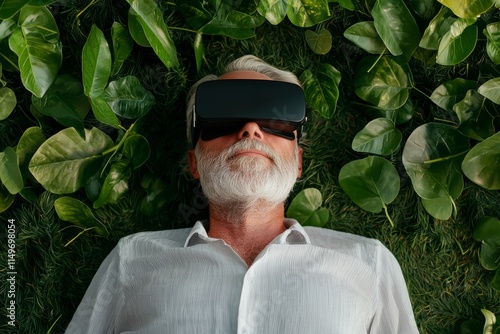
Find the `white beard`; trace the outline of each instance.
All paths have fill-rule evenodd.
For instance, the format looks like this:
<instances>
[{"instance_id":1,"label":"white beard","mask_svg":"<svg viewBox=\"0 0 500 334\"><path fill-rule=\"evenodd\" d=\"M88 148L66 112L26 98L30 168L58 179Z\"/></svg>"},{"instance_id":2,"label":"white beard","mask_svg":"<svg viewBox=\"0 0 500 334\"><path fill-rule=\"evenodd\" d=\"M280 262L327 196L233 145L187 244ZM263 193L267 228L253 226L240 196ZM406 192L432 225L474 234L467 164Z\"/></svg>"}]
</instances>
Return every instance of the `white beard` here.
<instances>
[{"instance_id":1,"label":"white beard","mask_svg":"<svg viewBox=\"0 0 500 334\"><path fill-rule=\"evenodd\" d=\"M258 210L255 204L264 202L266 207L275 207L285 201L296 182L297 176L299 159L298 146L295 146L294 153L287 157L281 157L275 152L259 141L250 139L243 139L225 150L219 154L204 152L197 146L195 150L197 161L197 166L200 176L200 182L204 193L210 203L218 207L245 212L253 208ZM237 151L257 149L267 155L269 159L259 156L234 156Z\"/></svg>"}]
</instances>

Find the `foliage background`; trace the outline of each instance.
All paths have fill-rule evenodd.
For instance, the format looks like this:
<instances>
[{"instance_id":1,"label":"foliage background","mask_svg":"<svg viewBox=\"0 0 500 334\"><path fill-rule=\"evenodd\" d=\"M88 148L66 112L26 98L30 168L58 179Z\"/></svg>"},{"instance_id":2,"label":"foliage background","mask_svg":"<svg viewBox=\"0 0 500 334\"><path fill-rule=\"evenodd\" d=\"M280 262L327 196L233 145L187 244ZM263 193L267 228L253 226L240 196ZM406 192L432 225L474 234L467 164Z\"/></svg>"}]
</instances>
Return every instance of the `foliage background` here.
<instances>
[{"instance_id":1,"label":"foliage background","mask_svg":"<svg viewBox=\"0 0 500 334\"><path fill-rule=\"evenodd\" d=\"M242 55L253 54L276 66L285 68L298 74L327 62L343 73L336 113L331 119L325 119L314 112L309 113L303 177L292 194L313 186L320 190L331 218L325 227L379 239L393 252L400 263L407 281L420 333L457 333L463 320L484 318L479 310L484 307L500 315L500 293L489 286L494 274L483 269L478 262L479 243L471 238L477 220L485 215L500 217L500 192L483 189L466 180L464 191L458 200L458 216L445 221L434 219L423 208L397 155L390 157L401 177L401 192L388 209L396 227L389 226L384 214L367 213L356 206L342 190L338 181L339 169L348 162L367 156L351 149L352 139L366 124L369 119L361 100L354 94L354 73L357 63L366 53L344 38L342 33L354 23L369 20L370 15L365 3L359 2L354 11L344 9L337 3L330 3L331 17L312 29L326 28L332 35L333 48L325 55L317 55L307 45L303 29L292 24L286 19L276 27L266 22L255 30L255 37L239 40L221 36L204 36L205 55L200 72L196 68L192 32L170 29L179 56L180 68L167 69L158 59L152 50L135 45L120 74L137 76L145 88L155 95L156 103L137 131L147 138L152 148L150 159L129 179L130 189L120 201L94 210L96 217L106 225L111 234L107 238L91 233L85 233L65 247L82 229L72 224L59 220L52 205L59 196L35 187L36 199L31 203L18 197L12 206L2 214L0 254L1 263L6 263L6 227L8 219L16 219L17 321L18 326L14 332L5 319L0 322L0 331L26 333L63 332L99 264L121 237L139 231L186 227L205 212L197 186L185 172L185 153L188 148L185 138L184 101L188 87L204 74L220 73L228 62ZM128 2L103 0L93 2L73 0L54 3L49 7L60 29L64 57L61 72L81 77L81 52L93 23L107 34L113 21L127 25ZM454 66L439 66L412 59L410 63L416 85L425 89L428 95L443 82L457 77L476 79L479 66L488 65L494 73L499 69L485 56L485 38L480 38L478 45L467 61ZM3 71L3 78L15 92L18 102L16 108L9 118L0 122L0 148L15 146L26 128L39 124L30 112L31 94L24 89L17 73ZM166 204L153 216L147 216L138 211L144 192L140 185L142 177L149 173L162 180L168 194ZM418 110L411 121L400 128L405 139L419 125L434 119L443 112L424 96L412 91L411 96ZM169 27L185 27L186 23L173 3L157 2ZM97 122L90 114L85 120L85 127L95 126L112 135L116 130ZM48 137L63 128L55 122L50 122L43 128ZM487 12L487 20L498 20L498 11ZM7 285L2 279L0 294L5 301ZM186 214L185 208L194 208L199 214ZM85 202L85 194L80 192L73 195Z\"/></svg>"}]
</instances>

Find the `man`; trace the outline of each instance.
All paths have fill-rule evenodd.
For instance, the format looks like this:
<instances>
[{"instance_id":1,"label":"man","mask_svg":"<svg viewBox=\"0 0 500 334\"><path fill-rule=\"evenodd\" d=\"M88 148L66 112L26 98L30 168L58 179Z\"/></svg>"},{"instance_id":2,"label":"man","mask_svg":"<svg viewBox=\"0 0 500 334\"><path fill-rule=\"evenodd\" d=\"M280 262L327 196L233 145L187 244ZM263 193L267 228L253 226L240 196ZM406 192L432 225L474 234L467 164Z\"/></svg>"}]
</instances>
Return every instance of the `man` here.
<instances>
[{"instance_id":1,"label":"man","mask_svg":"<svg viewBox=\"0 0 500 334\"><path fill-rule=\"evenodd\" d=\"M209 219L186 229L140 233L123 238L102 264L68 327L67 333L338 333L418 333L404 280L398 263L389 251L378 241L335 231L311 227L302 227L298 222L284 217L284 203L296 180L301 175L302 149L298 146L305 118L304 96L297 79L293 74L275 68L252 56L245 56L230 64L226 73L219 77L211 76L203 79L193 87L188 103L188 137L193 148L188 153L190 171L194 178L199 179L209 204Z\"/></svg>"}]
</instances>

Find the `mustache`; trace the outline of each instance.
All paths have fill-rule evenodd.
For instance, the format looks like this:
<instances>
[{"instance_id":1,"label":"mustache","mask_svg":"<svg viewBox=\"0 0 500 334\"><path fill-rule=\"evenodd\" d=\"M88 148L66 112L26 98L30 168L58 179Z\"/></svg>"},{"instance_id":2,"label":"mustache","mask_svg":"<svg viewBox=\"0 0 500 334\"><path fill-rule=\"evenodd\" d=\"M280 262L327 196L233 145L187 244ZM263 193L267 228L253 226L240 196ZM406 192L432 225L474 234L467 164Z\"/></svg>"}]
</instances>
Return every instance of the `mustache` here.
<instances>
[{"instance_id":1,"label":"mustache","mask_svg":"<svg viewBox=\"0 0 500 334\"><path fill-rule=\"evenodd\" d=\"M227 159L232 159L239 151L244 150L257 150L263 153L270 159L274 162L279 159L279 155L274 151L266 145L261 142L257 140L247 138L239 141L234 144L225 150L223 153Z\"/></svg>"}]
</instances>

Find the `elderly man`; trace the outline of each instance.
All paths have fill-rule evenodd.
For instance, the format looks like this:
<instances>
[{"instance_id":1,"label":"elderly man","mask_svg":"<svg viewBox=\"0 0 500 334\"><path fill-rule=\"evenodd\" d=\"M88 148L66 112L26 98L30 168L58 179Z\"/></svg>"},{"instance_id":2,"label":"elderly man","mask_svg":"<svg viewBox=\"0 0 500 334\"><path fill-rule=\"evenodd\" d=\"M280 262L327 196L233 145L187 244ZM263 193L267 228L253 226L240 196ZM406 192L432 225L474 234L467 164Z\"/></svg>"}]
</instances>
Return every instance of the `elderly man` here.
<instances>
[{"instance_id":1,"label":"elderly man","mask_svg":"<svg viewBox=\"0 0 500 334\"><path fill-rule=\"evenodd\" d=\"M102 264L68 327L67 333L295 333L328 334L377 333L418 333L404 280L398 263L389 251L378 241L331 230L301 226L297 221L284 217L284 203L296 180L301 174L302 150L298 144L305 121L304 96L297 78L291 73L277 69L253 56L245 56L230 64L225 75L205 77L192 88L188 104L188 136L193 148L188 153L190 171L194 178L199 179L209 204L209 220L197 222L193 228L139 233L123 238Z\"/></svg>"}]
</instances>

